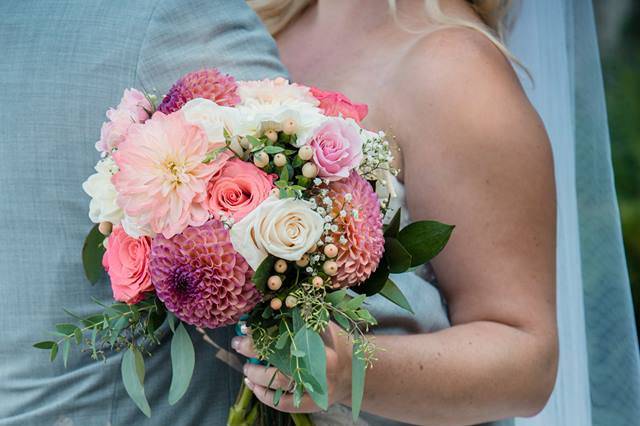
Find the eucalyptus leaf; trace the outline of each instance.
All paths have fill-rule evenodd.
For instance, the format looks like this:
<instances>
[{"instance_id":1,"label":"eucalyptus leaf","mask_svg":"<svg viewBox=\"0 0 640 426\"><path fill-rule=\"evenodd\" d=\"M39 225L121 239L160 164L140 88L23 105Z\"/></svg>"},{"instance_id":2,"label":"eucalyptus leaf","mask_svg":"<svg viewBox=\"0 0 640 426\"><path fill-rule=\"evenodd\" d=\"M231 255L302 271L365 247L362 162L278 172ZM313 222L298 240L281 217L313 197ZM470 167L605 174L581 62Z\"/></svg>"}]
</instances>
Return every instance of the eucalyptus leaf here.
<instances>
[{"instance_id":1,"label":"eucalyptus leaf","mask_svg":"<svg viewBox=\"0 0 640 426\"><path fill-rule=\"evenodd\" d=\"M276 258L270 255L265 258L265 259L259 266L255 272L253 276L252 281L258 290L263 294L266 290L266 283L268 279L272 274L273 268Z\"/></svg>"},{"instance_id":2,"label":"eucalyptus leaf","mask_svg":"<svg viewBox=\"0 0 640 426\"><path fill-rule=\"evenodd\" d=\"M324 410L328 409L328 393L326 363L326 354L324 344L319 334L303 325L294 336L294 341L296 348L306 353L305 357L301 358L301 362L307 371L317 383L317 389L307 390L312 399L318 406Z\"/></svg>"},{"instance_id":3,"label":"eucalyptus leaf","mask_svg":"<svg viewBox=\"0 0 640 426\"><path fill-rule=\"evenodd\" d=\"M122 379L125 389L134 402L138 407L147 417L151 417L151 410L146 397L143 384L144 376L140 377L138 363L135 358L142 358L140 353L135 347L130 347L124 354L122 359L121 368Z\"/></svg>"},{"instance_id":4,"label":"eucalyptus leaf","mask_svg":"<svg viewBox=\"0 0 640 426\"><path fill-rule=\"evenodd\" d=\"M57 343L53 341L42 341L34 344L33 343L33 347L40 349L47 350L49 350Z\"/></svg>"},{"instance_id":5,"label":"eucalyptus leaf","mask_svg":"<svg viewBox=\"0 0 640 426\"><path fill-rule=\"evenodd\" d=\"M421 265L427 262L436 256L446 245L453 231L454 226L434 221L419 221L411 224L401 230L398 235L398 239L402 245L412 256L411 266L413 267Z\"/></svg>"},{"instance_id":6,"label":"eucalyptus leaf","mask_svg":"<svg viewBox=\"0 0 640 426\"><path fill-rule=\"evenodd\" d=\"M105 249L103 243L105 236L100 233L98 229L98 224L95 224L92 228L85 239L82 250L82 258L85 274L88 280L94 285L104 273L104 269L102 265L102 259Z\"/></svg>"},{"instance_id":7,"label":"eucalyptus leaf","mask_svg":"<svg viewBox=\"0 0 640 426\"><path fill-rule=\"evenodd\" d=\"M411 267L412 259L411 255L396 238L386 237L385 240L385 246L384 255L389 266L389 271L392 273L401 273L406 271Z\"/></svg>"},{"instance_id":8,"label":"eucalyptus leaf","mask_svg":"<svg viewBox=\"0 0 640 426\"><path fill-rule=\"evenodd\" d=\"M273 401L273 405L277 407L284 392L283 389L278 388L274 393Z\"/></svg>"},{"instance_id":9,"label":"eucalyptus leaf","mask_svg":"<svg viewBox=\"0 0 640 426\"><path fill-rule=\"evenodd\" d=\"M70 348L71 342L72 341L67 339L63 344L62 349L62 354L64 367L66 368L68 363L68 359Z\"/></svg>"},{"instance_id":10,"label":"eucalyptus leaf","mask_svg":"<svg viewBox=\"0 0 640 426\"><path fill-rule=\"evenodd\" d=\"M63 335L65 335L69 336L74 334L76 329L78 328L76 325L72 324L56 324L55 328L56 330L57 331Z\"/></svg>"},{"instance_id":11,"label":"eucalyptus leaf","mask_svg":"<svg viewBox=\"0 0 640 426\"><path fill-rule=\"evenodd\" d=\"M413 314L415 314L411 307L409 302L401 291L394 282L390 279L388 279L385 285L382 289L379 294L395 304Z\"/></svg>"},{"instance_id":12,"label":"eucalyptus leaf","mask_svg":"<svg viewBox=\"0 0 640 426\"><path fill-rule=\"evenodd\" d=\"M347 295L347 290L343 288L343 289L329 293L325 296L325 301L326 301L334 306L339 306L346 297Z\"/></svg>"},{"instance_id":13,"label":"eucalyptus leaf","mask_svg":"<svg viewBox=\"0 0 640 426\"><path fill-rule=\"evenodd\" d=\"M59 347L57 343L54 343L52 347L51 348L50 357L50 361L52 362L56 359L58 352Z\"/></svg>"},{"instance_id":14,"label":"eucalyptus leaf","mask_svg":"<svg viewBox=\"0 0 640 426\"><path fill-rule=\"evenodd\" d=\"M171 345L172 379L169 391L169 401L170 405L174 405L186 392L189 386L193 374L195 363L195 353L192 341L187 331L181 322L177 327L172 340Z\"/></svg>"}]
</instances>

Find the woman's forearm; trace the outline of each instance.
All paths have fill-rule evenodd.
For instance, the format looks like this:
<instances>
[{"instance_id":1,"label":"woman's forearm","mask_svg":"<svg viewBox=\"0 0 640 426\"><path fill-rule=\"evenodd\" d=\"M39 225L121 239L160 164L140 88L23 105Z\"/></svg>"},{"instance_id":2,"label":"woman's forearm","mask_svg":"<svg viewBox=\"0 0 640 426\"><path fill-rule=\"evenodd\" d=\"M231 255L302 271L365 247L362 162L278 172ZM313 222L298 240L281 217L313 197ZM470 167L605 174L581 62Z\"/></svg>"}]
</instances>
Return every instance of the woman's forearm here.
<instances>
[{"instance_id":1,"label":"woman's forearm","mask_svg":"<svg viewBox=\"0 0 640 426\"><path fill-rule=\"evenodd\" d=\"M536 335L502 324L491 322L476 322L457 326L432 334L397 336L379 336L374 339L379 349L378 358L373 367L367 371L365 395L363 409L372 413L405 422L424 425L466 425L515 416L533 415L543 407L552 389L555 379L557 351L555 336Z\"/></svg>"}]
</instances>

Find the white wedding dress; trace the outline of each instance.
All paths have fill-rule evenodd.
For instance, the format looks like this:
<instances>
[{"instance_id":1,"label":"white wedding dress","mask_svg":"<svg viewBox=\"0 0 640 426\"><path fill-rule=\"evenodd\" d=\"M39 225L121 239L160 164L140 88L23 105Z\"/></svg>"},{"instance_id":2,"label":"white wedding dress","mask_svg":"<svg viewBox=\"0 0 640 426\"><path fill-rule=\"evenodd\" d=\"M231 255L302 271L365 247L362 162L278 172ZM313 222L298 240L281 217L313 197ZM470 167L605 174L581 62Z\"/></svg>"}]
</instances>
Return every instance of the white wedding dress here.
<instances>
[{"instance_id":1,"label":"white wedding dress","mask_svg":"<svg viewBox=\"0 0 640 426\"><path fill-rule=\"evenodd\" d=\"M531 0L516 2L512 15L514 25L508 36L508 47L529 72L532 80L519 68L524 89L543 120L551 141L554 157L557 198L557 311L560 348L560 359L556 385L549 401L541 413L531 418L506 420L500 425L533 426L634 426L640 423L640 359L612 171L607 118L593 10L590 0ZM436 287L426 280L435 278L424 270L392 276L410 301L418 316L414 317L376 296L370 307L381 323L378 333L403 333L432 332L448 326L446 311ZM347 408L339 406L313 417L318 426L351 425L351 413ZM359 424L375 426L399 424L364 413ZM404 191L399 184L395 206L406 205Z\"/></svg>"}]
</instances>

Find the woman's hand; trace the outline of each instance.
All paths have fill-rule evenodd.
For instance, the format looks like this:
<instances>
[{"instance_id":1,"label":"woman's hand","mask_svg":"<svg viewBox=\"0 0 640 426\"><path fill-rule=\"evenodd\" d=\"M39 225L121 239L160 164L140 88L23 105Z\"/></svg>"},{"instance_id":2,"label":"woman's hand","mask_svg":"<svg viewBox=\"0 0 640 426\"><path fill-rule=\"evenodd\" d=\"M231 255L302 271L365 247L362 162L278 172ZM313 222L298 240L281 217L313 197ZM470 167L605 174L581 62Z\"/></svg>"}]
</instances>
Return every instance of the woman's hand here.
<instances>
[{"instance_id":1,"label":"woman's hand","mask_svg":"<svg viewBox=\"0 0 640 426\"><path fill-rule=\"evenodd\" d=\"M262 403L280 411L292 413L296 412L309 413L321 410L306 392L299 407L294 406L292 393L287 392L282 395L277 406L273 404L275 389L282 389L290 392L294 384L289 378L274 367L268 367L261 365L246 363L244 367L245 383ZM349 403L351 390L351 358L352 346L344 332L335 323L330 323L326 331L322 335L325 345L327 364L327 379L329 406L335 403ZM253 343L250 336L236 337L232 340L232 347L241 354L253 359L256 355L253 349Z\"/></svg>"}]
</instances>

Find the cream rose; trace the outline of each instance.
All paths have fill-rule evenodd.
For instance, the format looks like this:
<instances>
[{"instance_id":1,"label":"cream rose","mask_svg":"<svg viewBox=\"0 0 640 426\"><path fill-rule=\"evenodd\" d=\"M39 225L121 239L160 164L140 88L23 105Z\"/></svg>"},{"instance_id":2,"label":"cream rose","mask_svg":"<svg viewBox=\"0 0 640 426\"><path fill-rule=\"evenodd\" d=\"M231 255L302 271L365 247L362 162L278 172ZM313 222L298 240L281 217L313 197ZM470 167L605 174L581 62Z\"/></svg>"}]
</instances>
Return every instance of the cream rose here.
<instances>
[{"instance_id":1,"label":"cream rose","mask_svg":"<svg viewBox=\"0 0 640 426\"><path fill-rule=\"evenodd\" d=\"M98 162L95 167L96 173L90 176L82 185L83 190L91 197L89 209L89 216L92 222L96 223L105 222L110 222L114 225L119 224L123 216L123 212L116 202L117 196L117 192L111 181L112 176L119 170L111 157L106 157Z\"/></svg>"},{"instance_id":2,"label":"cream rose","mask_svg":"<svg viewBox=\"0 0 640 426\"><path fill-rule=\"evenodd\" d=\"M263 202L255 209L232 227L230 231L231 240L235 249L245 258L252 268L256 270L265 258L270 254L283 259L293 261L299 260L320 238L323 231L324 222L322 217L312 209L309 202L292 198L280 199L273 196Z\"/></svg>"}]
</instances>

